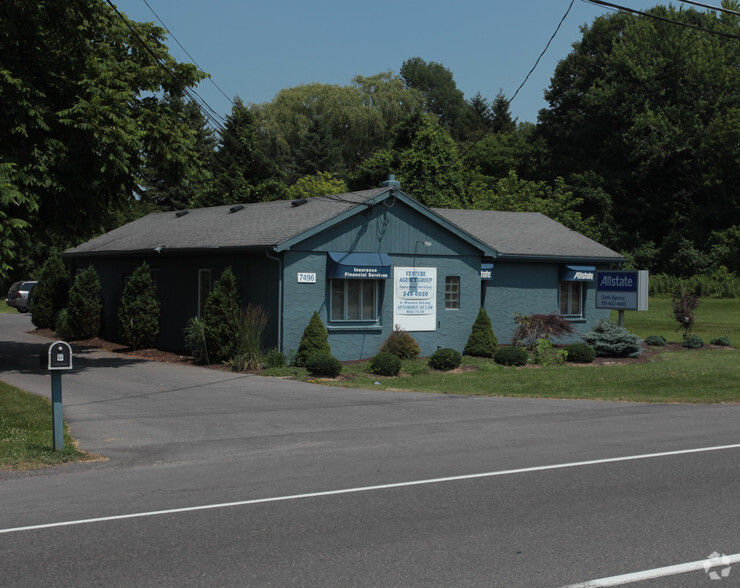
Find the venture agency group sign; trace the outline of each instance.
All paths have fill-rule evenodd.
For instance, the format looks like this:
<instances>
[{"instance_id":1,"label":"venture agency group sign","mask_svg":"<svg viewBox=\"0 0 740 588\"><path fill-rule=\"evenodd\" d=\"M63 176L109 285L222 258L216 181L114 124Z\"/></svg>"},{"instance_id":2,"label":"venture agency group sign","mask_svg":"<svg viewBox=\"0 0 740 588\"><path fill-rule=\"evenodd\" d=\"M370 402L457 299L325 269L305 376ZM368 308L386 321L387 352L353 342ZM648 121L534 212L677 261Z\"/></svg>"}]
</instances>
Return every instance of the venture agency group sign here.
<instances>
[{"instance_id":1,"label":"venture agency group sign","mask_svg":"<svg viewBox=\"0 0 740 588\"><path fill-rule=\"evenodd\" d=\"M596 308L620 310L647 310L648 288L648 272L644 270L615 270L611 271L596 271Z\"/></svg>"}]
</instances>

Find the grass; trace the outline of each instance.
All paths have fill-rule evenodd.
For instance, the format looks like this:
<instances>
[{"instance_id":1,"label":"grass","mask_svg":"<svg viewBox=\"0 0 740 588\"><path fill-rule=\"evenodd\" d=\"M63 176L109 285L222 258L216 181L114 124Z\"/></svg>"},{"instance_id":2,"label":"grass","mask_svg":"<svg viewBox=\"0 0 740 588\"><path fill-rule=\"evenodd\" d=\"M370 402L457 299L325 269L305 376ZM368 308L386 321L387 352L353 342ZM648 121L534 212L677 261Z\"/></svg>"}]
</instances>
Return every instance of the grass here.
<instances>
[{"instance_id":1,"label":"grass","mask_svg":"<svg viewBox=\"0 0 740 588\"><path fill-rule=\"evenodd\" d=\"M4 298L0 301L0 313L16 313L19 311L13 307L8 306Z\"/></svg>"},{"instance_id":2,"label":"grass","mask_svg":"<svg viewBox=\"0 0 740 588\"><path fill-rule=\"evenodd\" d=\"M588 366L571 365L542 367L505 368L488 360L464 357L462 365L475 367L461 373L441 373L430 370L423 359L403 362L402 377L385 378L366 373L367 362L346 363L341 379L333 380L314 379L324 384L355 388L393 389L425 392L516 397L536 397L647 402L718 403L740 402L740 349L740 299L701 300L693 333L699 335L707 344L712 339L724 336L730 337L733 349L707 349L664 352L658 354L649 362L624 365ZM663 299L650 299L649 312L625 312L625 327L644 338L650 335L662 335L670 342L681 343L682 337L670 315L671 301ZM283 368L262 373L310 381L315 381L302 368Z\"/></svg>"},{"instance_id":3,"label":"grass","mask_svg":"<svg viewBox=\"0 0 740 588\"><path fill-rule=\"evenodd\" d=\"M3 408L0 414L0 470L26 470L73 462L90 460L94 457L76 449L76 445L65 424L64 439L64 451L53 451L52 420L51 402L47 399L35 396L0 381L0 404Z\"/></svg>"}]
</instances>

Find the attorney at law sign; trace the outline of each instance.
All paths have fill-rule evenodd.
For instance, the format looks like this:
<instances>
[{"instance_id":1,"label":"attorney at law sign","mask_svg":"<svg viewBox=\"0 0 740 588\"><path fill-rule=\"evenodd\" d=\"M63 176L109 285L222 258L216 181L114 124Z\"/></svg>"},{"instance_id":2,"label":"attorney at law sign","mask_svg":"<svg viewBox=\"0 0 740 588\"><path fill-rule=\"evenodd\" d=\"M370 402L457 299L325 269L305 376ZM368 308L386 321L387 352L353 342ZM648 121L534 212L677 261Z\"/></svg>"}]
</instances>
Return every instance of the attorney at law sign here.
<instances>
[{"instance_id":1,"label":"attorney at law sign","mask_svg":"<svg viewBox=\"0 0 740 588\"><path fill-rule=\"evenodd\" d=\"M436 267L395 267L394 272L394 324L407 331L434 331L436 326Z\"/></svg>"}]
</instances>

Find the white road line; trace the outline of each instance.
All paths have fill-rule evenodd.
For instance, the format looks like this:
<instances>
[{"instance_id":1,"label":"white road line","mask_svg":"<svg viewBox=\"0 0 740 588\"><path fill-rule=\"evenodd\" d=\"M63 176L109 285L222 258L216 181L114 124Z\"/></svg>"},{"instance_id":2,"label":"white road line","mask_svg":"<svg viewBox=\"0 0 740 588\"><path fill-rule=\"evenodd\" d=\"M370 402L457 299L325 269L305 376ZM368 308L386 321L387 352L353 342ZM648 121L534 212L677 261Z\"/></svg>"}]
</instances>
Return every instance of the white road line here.
<instances>
[{"instance_id":1,"label":"white road line","mask_svg":"<svg viewBox=\"0 0 740 588\"><path fill-rule=\"evenodd\" d=\"M628 456L532 467L491 472L412 481L379 485L267 498L155 511L119 515L3 529L0 529L0 534L103 522L165 515L252 505L258 504L329 496L381 490L492 477L552 470L620 462L724 450L740 448L740 444L728 445Z\"/></svg>"},{"instance_id":2,"label":"white road line","mask_svg":"<svg viewBox=\"0 0 740 588\"><path fill-rule=\"evenodd\" d=\"M734 563L740 562L740 554L733 554L680 564L605 578L592 580L587 582L570 585L564 588L596 588L616 586L685 573L702 570L708 573L710 569L719 566L719 570L725 569Z\"/></svg>"}]
</instances>

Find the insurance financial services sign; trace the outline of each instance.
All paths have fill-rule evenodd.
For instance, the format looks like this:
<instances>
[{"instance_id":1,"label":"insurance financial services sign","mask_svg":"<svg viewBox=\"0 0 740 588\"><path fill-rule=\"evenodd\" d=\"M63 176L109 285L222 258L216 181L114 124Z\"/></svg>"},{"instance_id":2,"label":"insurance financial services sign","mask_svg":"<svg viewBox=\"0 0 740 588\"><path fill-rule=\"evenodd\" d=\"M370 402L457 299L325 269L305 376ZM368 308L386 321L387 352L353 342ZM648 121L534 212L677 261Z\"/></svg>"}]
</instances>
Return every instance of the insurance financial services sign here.
<instances>
[{"instance_id":1,"label":"insurance financial services sign","mask_svg":"<svg viewBox=\"0 0 740 588\"><path fill-rule=\"evenodd\" d=\"M434 331L436 327L436 306L437 272L436 268L422 267L394 267L394 324L407 331Z\"/></svg>"},{"instance_id":2,"label":"insurance financial services sign","mask_svg":"<svg viewBox=\"0 0 740 588\"><path fill-rule=\"evenodd\" d=\"M598 271L596 277L596 308L620 310L647 310L648 286L648 272L644 270L615 270L611 271Z\"/></svg>"}]
</instances>

